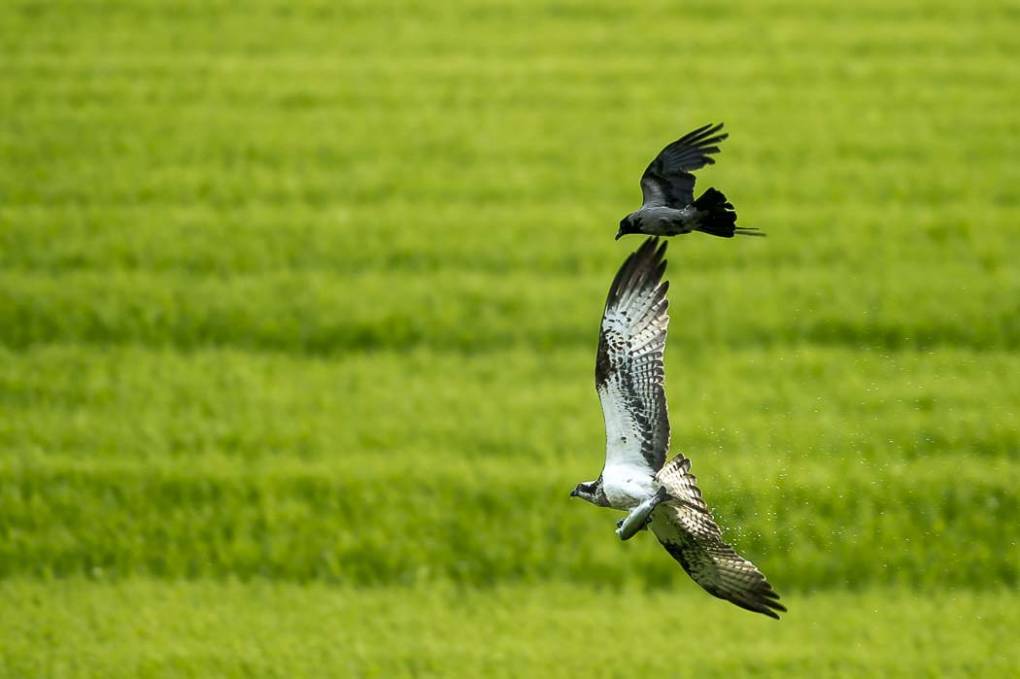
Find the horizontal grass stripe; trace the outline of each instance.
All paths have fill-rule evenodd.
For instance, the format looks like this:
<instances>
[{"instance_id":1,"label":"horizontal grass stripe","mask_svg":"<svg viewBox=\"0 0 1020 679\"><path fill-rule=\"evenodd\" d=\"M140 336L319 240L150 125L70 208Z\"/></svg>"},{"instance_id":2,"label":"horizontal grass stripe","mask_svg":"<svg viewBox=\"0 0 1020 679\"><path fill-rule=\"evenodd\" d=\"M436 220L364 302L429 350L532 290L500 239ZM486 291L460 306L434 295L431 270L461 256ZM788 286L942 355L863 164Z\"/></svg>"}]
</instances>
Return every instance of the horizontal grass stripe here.
<instances>
[{"instance_id":1,"label":"horizontal grass stripe","mask_svg":"<svg viewBox=\"0 0 1020 679\"><path fill-rule=\"evenodd\" d=\"M495 347L591 345L596 331L607 275L544 276L540 282L524 272L493 276L459 272L434 274L426 281L415 275L372 273L349 277L297 272L223 278L119 272L101 274L88 272L52 277L0 272L0 343L17 349L40 343L80 341L97 344L141 343L186 348L225 346L328 355L353 350L430 346L469 351ZM986 349L1013 349L1020 340L1016 269L978 278L948 265L937 280L901 270L875 278L833 277L830 271L722 272L710 278L669 275L674 288L671 342L679 346L740 345L798 342L891 349L922 349L951 346Z\"/></svg>"},{"instance_id":2,"label":"horizontal grass stripe","mask_svg":"<svg viewBox=\"0 0 1020 679\"><path fill-rule=\"evenodd\" d=\"M595 465L603 446L603 423L592 380L593 349L585 348L539 352L524 349L466 355L444 352L374 353L322 358L225 350L199 351L189 354L138 347L95 349L72 345L34 348L22 353L0 350L0 450L28 457L58 453L89 459L107 458L188 460L210 454L249 460L291 457L306 460L396 458L412 463L425 453L432 464L497 457L524 463L578 464L576 473L585 474L584 460ZM672 345L666 355L666 383L675 445L701 464L762 456L782 464L825 457L834 468L855 460L882 461L967 453L978 459L1015 456L1020 447L1020 389L1011 377L1020 369L1015 353L952 351L894 354L818 348L689 352Z\"/></svg>"},{"instance_id":3,"label":"horizontal grass stripe","mask_svg":"<svg viewBox=\"0 0 1020 679\"><path fill-rule=\"evenodd\" d=\"M615 515L566 498L567 484L542 466L467 464L437 472L419 463L344 467L342 460L328 465L265 464L241 468L220 458L187 465L76 462L51 458L45 462L5 462L0 468L0 575L68 575L100 569L114 578L143 573L161 577L266 577L285 580L324 580L375 586L447 577L473 586L512 580L556 580L605 585L637 581L653 587L666 587L683 575L651 539L621 545L611 531ZM841 469L838 474L824 464L800 465L796 470L744 464L731 475L701 476L701 487L720 518L729 538L767 571L781 590L896 583L911 587L1015 585L1017 578L1014 488L1020 477L1018 464L1002 461L976 466L958 457Z\"/></svg>"},{"instance_id":4,"label":"horizontal grass stripe","mask_svg":"<svg viewBox=\"0 0 1020 679\"><path fill-rule=\"evenodd\" d=\"M626 246L608 246L604 239L610 231L609 216L626 209L627 203L606 201L580 205L545 201L535 205L434 203L417 212L413 224L406 222L412 204L367 205L335 201L321 208L301 203L261 203L244 206L99 204L88 206L0 206L7 223L0 231L0 267L9 272L59 273L82 271L188 272L202 275L271 273L285 270L345 274L378 270L429 273L447 271L566 273L599 274L617 266ZM849 206L849 197L838 204L803 210L790 205L761 205L744 213L770 235L767 243L732 243L695 236L675 243L671 251L672 271L714 276L718 271L822 266L843 267L878 277L890 260L911 270L942 266L946 247L956 250L955 264L985 276L1008 268L1012 240L1020 236L1020 204L984 208L988 220L979 225L969 221L975 206L960 202L947 207ZM853 229L839 228L838 223L851 208L858 223ZM758 202L745 186L742 191L749 206ZM467 212L475 216L471 222L461 219ZM522 232L540 224L524 239Z\"/></svg>"},{"instance_id":5,"label":"horizontal grass stripe","mask_svg":"<svg viewBox=\"0 0 1020 679\"><path fill-rule=\"evenodd\" d=\"M947 676L1008 676L1020 660L1009 633L1019 623L1016 591L914 593L898 589L872 589L850 593L828 591L786 598L792 612L779 624L769 624L681 584L672 592L613 591L559 583L503 587L481 591L436 584L421 588L355 589L317 584L302 586L269 582L171 582L137 579L116 584L79 579L39 582L17 579L0 582L0 598L20 613L0 619L0 668L12 675L56 675L72 667L75 676L120 677L183 675L320 677L324 674L401 677L440 676L559 676L568 668L584 667L591 677L675 673L681 658L683 669L699 676L774 675L851 676L877 672L886 677ZM634 653L635 648L673 648L696 621L698 649L677 653ZM620 621L649 617L662 623L648 626L620 625Z\"/></svg>"},{"instance_id":6,"label":"horizontal grass stripe","mask_svg":"<svg viewBox=\"0 0 1020 679\"><path fill-rule=\"evenodd\" d=\"M695 620L700 628L698 651L683 653L683 668L699 676L724 677L745 674L849 676L878 672L887 676L1007 676L1019 660L1008 633L1017 623L1017 595L1014 591L913 593L897 589L816 593L789 600L791 612L781 624L769 625L683 585L674 592L611 591L563 584L516 586L478 592L450 586L364 590L319 585L299 586L268 582L167 582L139 579L113 584L76 579L56 582L0 581L0 597L21 612L0 621L6 644L0 649L0 668L13 675L57 674L72 666L77 676L203 675L316 677L331 673L359 676L557 676L567 667L585 667L591 677L611 677L634 672L672 674L677 668L678 654L633 652L634 647L670 648ZM664 623L645 628L618 623L647 616Z\"/></svg>"}]
</instances>

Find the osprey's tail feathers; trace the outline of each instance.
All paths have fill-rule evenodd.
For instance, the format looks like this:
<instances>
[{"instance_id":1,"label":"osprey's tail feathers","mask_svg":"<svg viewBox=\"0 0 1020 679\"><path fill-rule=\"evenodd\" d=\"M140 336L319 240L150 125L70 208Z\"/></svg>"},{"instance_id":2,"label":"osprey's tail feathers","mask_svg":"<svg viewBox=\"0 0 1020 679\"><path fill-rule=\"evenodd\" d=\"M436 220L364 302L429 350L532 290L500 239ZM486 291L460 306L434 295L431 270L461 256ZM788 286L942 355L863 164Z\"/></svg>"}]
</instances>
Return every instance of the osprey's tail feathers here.
<instances>
[{"instance_id":1,"label":"osprey's tail feathers","mask_svg":"<svg viewBox=\"0 0 1020 679\"><path fill-rule=\"evenodd\" d=\"M737 234L742 235L764 236L765 234L753 228L746 228L736 227L737 216L733 206L721 191L714 188L708 188L701 196L694 201L693 205L699 212L697 230L719 237L730 238Z\"/></svg>"}]
</instances>

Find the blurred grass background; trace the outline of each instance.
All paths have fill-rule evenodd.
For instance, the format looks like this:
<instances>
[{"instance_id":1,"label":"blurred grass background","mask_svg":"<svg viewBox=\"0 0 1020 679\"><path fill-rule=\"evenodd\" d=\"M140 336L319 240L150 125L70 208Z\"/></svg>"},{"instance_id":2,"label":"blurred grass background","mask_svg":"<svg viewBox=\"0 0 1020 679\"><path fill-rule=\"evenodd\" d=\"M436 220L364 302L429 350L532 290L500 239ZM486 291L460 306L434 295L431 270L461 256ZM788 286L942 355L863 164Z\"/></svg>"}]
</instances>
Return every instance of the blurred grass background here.
<instances>
[{"instance_id":1,"label":"blurred grass background","mask_svg":"<svg viewBox=\"0 0 1020 679\"><path fill-rule=\"evenodd\" d=\"M218 2L11 2L0 5L0 608L0 671L9 676L401 676L744 674L1004 676L1020 668L1016 647L1020 463L1020 117L1020 11L1014 3L868 1L835 7L793 2L608 3ZM569 489L599 472L604 432L591 378L598 321L610 277L638 240L612 241L618 219L638 204L640 171L666 142L703 123L723 119L731 135L716 165L699 173L699 187L718 186L768 238L727 241L696 235L670 243L671 325L666 368L675 449L686 452L729 538L767 573L792 610L776 625L705 596L648 536L621 545L611 531L616 515L567 500Z\"/></svg>"}]
</instances>

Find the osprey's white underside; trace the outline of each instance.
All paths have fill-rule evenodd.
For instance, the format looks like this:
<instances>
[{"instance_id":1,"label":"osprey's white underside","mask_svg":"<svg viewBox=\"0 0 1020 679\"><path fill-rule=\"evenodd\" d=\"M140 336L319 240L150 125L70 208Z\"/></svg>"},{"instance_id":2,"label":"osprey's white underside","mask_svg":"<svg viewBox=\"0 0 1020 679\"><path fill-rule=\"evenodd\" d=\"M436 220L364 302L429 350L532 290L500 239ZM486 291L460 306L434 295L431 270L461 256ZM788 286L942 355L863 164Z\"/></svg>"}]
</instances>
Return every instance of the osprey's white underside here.
<instances>
[{"instance_id":1,"label":"osprey's white underside","mask_svg":"<svg viewBox=\"0 0 1020 679\"><path fill-rule=\"evenodd\" d=\"M611 379L600 387L607 438L605 465L602 472L603 490L611 507L626 510L633 508L653 495L659 487L654 478L656 470L652 469L642 454L642 431L630 410L616 380Z\"/></svg>"},{"instance_id":2,"label":"osprey's white underside","mask_svg":"<svg viewBox=\"0 0 1020 679\"><path fill-rule=\"evenodd\" d=\"M653 496L659 487L647 465L616 464L603 469L603 490L611 507L618 509L629 510Z\"/></svg>"}]
</instances>

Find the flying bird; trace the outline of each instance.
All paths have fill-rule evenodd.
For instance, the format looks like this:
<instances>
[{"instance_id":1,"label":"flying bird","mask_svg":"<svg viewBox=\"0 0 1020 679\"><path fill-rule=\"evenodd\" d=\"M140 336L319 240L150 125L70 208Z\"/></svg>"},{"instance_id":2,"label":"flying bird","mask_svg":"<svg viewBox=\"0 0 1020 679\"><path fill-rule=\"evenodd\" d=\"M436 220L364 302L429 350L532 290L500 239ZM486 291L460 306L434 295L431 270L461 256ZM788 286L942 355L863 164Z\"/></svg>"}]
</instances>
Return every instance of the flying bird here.
<instances>
[{"instance_id":1,"label":"flying bird","mask_svg":"<svg viewBox=\"0 0 1020 679\"><path fill-rule=\"evenodd\" d=\"M730 238L737 234L744 235L765 236L755 228L736 227L737 216L733 206L721 191L709 187L699 198L694 199L695 176L691 172L716 162L712 156L719 151L718 144L728 137L721 124L705 125L689 133L665 147L646 169L641 179L643 202L642 207L621 219L616 239L628 234L641 234L671 236L698 230L715 236Z\"/></svg>"},{"instance_id":2,"label":"flying bird","mask_svg":"<svg viewBox=\"0 0 1020 679\"><path fill-rule=\"evenodd\" d=\"M666 464L665 460L671 437L663 385L664 371L663 355L668 323L667 282L663 282L666 243L650 237L624 262L611 285L603 315L594 373L606 428L606 456L603 470L595 481L579 483L570 494L597 505L631 512L617 524L617 534L625 541L647 526L666 550L702 588L713 595L751 611L779 619L777 612L786 610L762 573L725 542L697 485L689 459L679 453Z\"/></svg>"}]
</instances>

